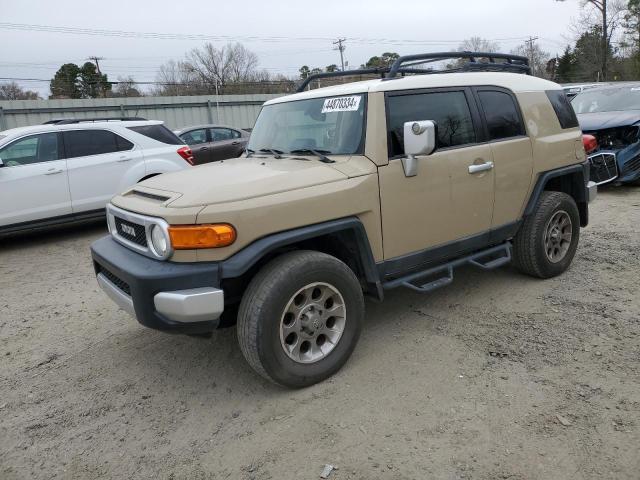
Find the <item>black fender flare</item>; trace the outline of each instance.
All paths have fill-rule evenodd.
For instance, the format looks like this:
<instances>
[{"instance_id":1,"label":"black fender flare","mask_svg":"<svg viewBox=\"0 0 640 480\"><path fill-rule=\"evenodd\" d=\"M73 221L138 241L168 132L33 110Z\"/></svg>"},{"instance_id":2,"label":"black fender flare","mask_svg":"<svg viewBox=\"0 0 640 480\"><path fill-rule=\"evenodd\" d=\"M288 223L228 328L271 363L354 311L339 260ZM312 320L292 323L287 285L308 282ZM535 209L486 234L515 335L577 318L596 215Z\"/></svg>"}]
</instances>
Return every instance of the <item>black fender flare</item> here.
<instances>
[{"instance_id":1,"label":"black fender flare","mask_svg":"<svg viewBox=\"0 0 640 480\"><path fill-rule=\"evenodd\" d=\"M567 166L541 173L537 178L536 183L523 213L524 217L531 215L534 211L540 197L546 186L552 179L569 175L579 180L572 180L574 189L575 196L574 196L580 212L581 222L582 228L588 224L588 195L586 186L589 180L589 162L587 162Z\"/></svg>"},{"instance_id":2,"label":"black fender flare","mask_svg":"<svg viewBox=\"0 0 640 480\"><path fill-rule=\"evenodd\" d=\"M245 273L266 255L280 248L329 234L342 233L350 233L354 242L358 257L358 261L364 275L364 280L369 284L375 285L377 289L381 284L375 262L364 225L357 217L347 217L339 219L270 234L255 241L225 260L221 262L220 270L221 278L237 278Z\"/></svg>"}]
</instances>

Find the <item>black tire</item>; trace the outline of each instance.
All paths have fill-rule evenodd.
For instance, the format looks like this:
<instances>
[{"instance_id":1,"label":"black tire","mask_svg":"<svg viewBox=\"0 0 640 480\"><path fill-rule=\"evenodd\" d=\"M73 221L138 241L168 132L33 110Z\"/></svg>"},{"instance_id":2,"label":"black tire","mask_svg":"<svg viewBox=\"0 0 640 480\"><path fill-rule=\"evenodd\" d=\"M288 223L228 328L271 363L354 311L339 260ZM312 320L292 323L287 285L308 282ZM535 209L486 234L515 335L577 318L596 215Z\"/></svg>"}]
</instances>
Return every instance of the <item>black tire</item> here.
<instances>
[{"instance_id":1,"label":"black tire","mask_svg":"<svg viewBox=\"0 0 640 480\"><path fill-rule=\"evenodd\" d=\"M577 205L572 197L562 192L543 191L534 212L526 218L515 237L513 244L513 263L518 270L529 275L540 278L548 278L556 276L564 272L570 266L576 251L579 240L580 226L580 219ZM571 240L563 258L555 263L548 258L545 247L545 237L547 226L556 213L563 211L567 213L571 221Z\"/></svg>"},{"instance_id":2,"label":"black tire","mask_svg":"<svg viewBox=\"0 0 640 480\"><path fill-rule=\"evenodd\" d=\"M348 266L336 258L320 252L310 251L296 251L281 255L263 267L251 281L244 294L240 304L237 329L239 343L244 356L254 370L268 380L287 387L300 388L317 383L329 377L339 370L349 358L356 345L361 331L364 314L364 299L358 278ZM281 320L289 302L298 290L314 282L325 282L335 288L343 298L346 310L344 329L333 350L315 363L297 363L285 353L280 336Z\"/></svg>"}]
</instances>

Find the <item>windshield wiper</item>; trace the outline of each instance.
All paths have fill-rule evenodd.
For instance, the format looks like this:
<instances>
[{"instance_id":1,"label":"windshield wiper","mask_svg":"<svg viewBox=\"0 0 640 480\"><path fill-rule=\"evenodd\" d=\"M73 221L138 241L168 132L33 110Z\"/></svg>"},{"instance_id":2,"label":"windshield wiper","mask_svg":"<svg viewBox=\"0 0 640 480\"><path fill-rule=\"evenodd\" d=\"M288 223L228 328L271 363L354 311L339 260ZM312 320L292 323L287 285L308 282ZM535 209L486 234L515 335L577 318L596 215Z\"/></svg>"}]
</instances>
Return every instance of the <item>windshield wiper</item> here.
<instances>
[{"instance_id":1,"label":"windshield wiper","mask_svg":"<svg viewBox=\"0 0 640 480\"><path fill-rule=\"evenodd\" d=\"M282 158L281 154L285 153L284 152L280 150L277 149L263 148L259 150L259 152L270 153L277 159L281 159Z\"/></svg>"},{"instance_id":2,"label":"windshield wiper","mask_svg":"<svg viewBox=\"0 0 640 480\"><path fill-rule=\"evenodd\" d=\"M310 153L316 156L324 163L335 163L335 161L328 158L325 154L331 154L332 152L325 150L320 150L307 148L298 149L292 150L288 153L295 154L301 154Z\"/></svg>"}]
</instances>

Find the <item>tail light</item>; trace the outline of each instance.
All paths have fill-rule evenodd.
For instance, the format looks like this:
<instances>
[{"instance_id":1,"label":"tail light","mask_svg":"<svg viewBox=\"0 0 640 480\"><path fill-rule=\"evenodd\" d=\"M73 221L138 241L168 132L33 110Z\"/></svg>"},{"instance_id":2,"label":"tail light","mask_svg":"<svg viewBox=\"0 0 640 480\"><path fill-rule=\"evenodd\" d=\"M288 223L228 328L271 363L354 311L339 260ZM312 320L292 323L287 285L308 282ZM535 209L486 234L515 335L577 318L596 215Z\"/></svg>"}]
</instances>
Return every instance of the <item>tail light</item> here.
<instances>
[{"instance_id":1,"label":"tail light","mask_svg":"<svg viewBox=\"0 0 640 480\"><path fill-rule=\"evenodd\" d=\"M588 154L598 149L598 143L596 138L592 135L587 134L583 134L582 139L585 151Z\"/></svg>"},{"instance_id":2,"label":"tail light","mask_svg":"<svg viewBox=\"0 0 640 480\"><path fill-rule=\"evenodd\" d=\"M191 165L194 165L194 158L192 152L192 151L189 147L185 146L180 148L177 151L178 154Z\"/></svg>"}]
</instances>

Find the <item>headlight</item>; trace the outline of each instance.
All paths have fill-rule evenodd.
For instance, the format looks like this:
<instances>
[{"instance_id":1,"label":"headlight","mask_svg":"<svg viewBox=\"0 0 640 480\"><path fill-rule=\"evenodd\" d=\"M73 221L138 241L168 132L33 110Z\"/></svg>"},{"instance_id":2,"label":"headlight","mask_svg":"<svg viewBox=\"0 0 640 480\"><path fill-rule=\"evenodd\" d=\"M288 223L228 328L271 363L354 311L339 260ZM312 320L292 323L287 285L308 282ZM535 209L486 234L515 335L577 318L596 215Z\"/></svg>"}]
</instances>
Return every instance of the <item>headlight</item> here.
<instances>
[{"instance_id":1,"label":"headlight","mask_svg":"<svg viewBox=\"0 0 640 480\"><path fill-rule=\"evenodd\" d=\"M158 225L152 225L150 233L151 239L152 247L157 256L164 257L168 254L168 241L162 228Z\"/></svg>"}]
</instances>

